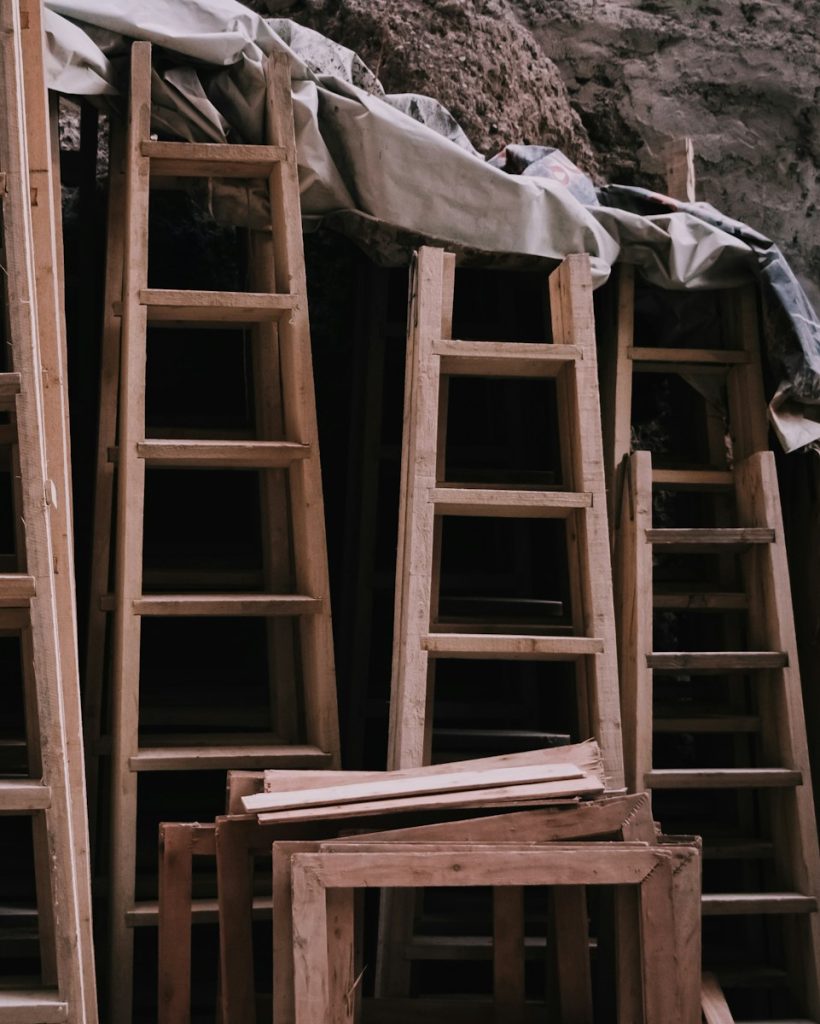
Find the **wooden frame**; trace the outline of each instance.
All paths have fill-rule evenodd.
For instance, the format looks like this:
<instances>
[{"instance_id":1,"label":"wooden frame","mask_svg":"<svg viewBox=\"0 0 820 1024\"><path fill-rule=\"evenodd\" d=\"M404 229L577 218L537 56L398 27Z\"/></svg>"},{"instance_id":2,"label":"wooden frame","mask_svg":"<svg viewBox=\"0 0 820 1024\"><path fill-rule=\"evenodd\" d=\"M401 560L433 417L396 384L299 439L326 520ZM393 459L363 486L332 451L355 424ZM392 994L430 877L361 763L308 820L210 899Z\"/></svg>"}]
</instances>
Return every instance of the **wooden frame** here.
<instances>
[{"instance_id":1,"label":"wooden frame","mask_svg":"<svg viewBox=\"0 0 820 1024\"><path fill-rule=\"evenodd\" d=\"M696 926L699 885L699 858L695 847L593 844L534 846L441 844L419 848L379 844L324 845L320 853L293 852L291 860L295 1011L294 1024L313 1024L317 1021L354 1021L355 1000L339 998L355 990L354 962L350 954L355 925L352 890L365 887L508 886L511 876L520 885L637 885L642 923L641 959L644 1010L640 1020L648 1024L673 1020L694 1024L700 1020L699 934Z\"/></svg>"},{"instance_id":2,"label":"wooden frame","mask_svg":"<svg viewBox=\"0 0 820 1024\"><path fill-rule=\"evenodd\" d=\"M336 765L340 756L321 482L288 64L284 58L272 58L268 65L267 145L251 146L157 142L150 137L151 46L140 41L132 46L130 113L125 158L126 213L117 471L116 557L112 678L112 787L110 981L112 1019L127 1020L131 1010L133 938L130 928L140 908L134 905L138 773L145 771L183 771L230 767ZM224 739L195 746L146 746L139 743L140 634L143 615L182 616L260 616L270 621L269 632L276 668L285 671L282 699L273 710L274 723L284 732L263 743ZM142 567L143 510L146 466L253 468L263 473L262 506L277 511L278 519L268 518L267 527L277 534L285 516L281 508L284 491L267 470L287 471L294 588L285 587L280 539L271 535L265 551L265 583L274 592L145 594ZM147 285L148 202L151 177L188 176L246 177L265 174L270 198L271 240L257 239L256 292L216 292L149 289ZM281 383L281 406L272 395L259 425L263 437L249 441L146 438L145 422L146 330L151 323L199 326L230 324L255 329L255 367L259 388L269 391ZM306 742L297 742L290 658L283 669L280 619L297 619Z\"/></svg>"}]
</instances>

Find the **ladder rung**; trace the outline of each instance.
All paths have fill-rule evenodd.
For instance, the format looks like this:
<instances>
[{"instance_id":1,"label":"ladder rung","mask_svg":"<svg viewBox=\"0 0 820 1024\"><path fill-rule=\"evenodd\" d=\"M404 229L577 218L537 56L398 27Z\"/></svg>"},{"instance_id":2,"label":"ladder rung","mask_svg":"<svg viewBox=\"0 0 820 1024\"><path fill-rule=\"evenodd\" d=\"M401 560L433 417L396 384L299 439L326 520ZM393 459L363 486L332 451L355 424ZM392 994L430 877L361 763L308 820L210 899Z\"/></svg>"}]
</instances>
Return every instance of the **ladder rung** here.
<instances>
[{"instance_id":1,"label":"ladder rung","mask_svg":"<svg viewBox=\"0 0 820 1024\"><path fill-rule=\"evenodd\" d=\"M657 733L752 733L760 730L760 720L758 716L726 715L714 715L712 716L684 717L655 717L653 723L653 731Z\"/></svg>"},{"instance_id":2,"label":"ladder rung","mask_svg":"<svg viewBox=\"0 0 820 1024\"><path fill-rule=\"evenodd\" d=\"M742 839L736 840L721 839L713 841L704 842L703 851L703 859L714 860L766 859L772 857L774 853L774 845L771 841Z\"/></svg>"},{"instance_id":3,"label":"ladder rung","mask_svg":"<svg viewBox=\"0 0 820 1024\"><path fill-rule=\"evenodd\" d=\"M743 350L704 349L696 348L676 348L635 346L628 349L628 355L634 362L662 364L672 367L677 365L690 366L698 366L699 364L725 366L749 363L750 359L749 354Z\"/></svg>"},{"instance_id":4,"label":"ladder rung","mask_svg":"<svg viewBox=\"0 0 820 1024\"><path fill-rule=\"evenodd\" d=\"M742 592L729 592L717 591L711 592L688 590L680 591L656 591L653 595L653 605L656 609L679 610L725 611L742 610L748 608L748 599L746 594Z\"/></svg>"},{"instance_id":5,"label":"ladder rung","mask_svg":"<svg viewBox=\"0 0 820 1024\"><path fill-rule=\"evenodd\" d=\"M454 515L523 518L564 518L578 509L592 506L592 494L584 492L522 490L499 488L457 487L438 486L430 489L430 499L435 503L435 511L442 515Z\"/></svg>"},{"instance_id":6,"label":"ladder rung","mask_svg":"<svg viewBox=\"0 0 820 1024\"><path fill-rule=\"evenodd\" d=\"M258 145L173 142L143 140L141 144L142 155L151 159L151 176L172 177L259 178L268 176L275 165L287 161L287 150L283 147Z\"/></svg>"},{"instance_id":7,"label":"ladder rung","mask_svg":"<svg viewBox=\"0 0 820 1024\"><path fill-rule=\"evenodd\" d=\"M468 960L490 960L493 952L493 936L471 935L415 935L406 947L404 955L410 960L436 961L451 960L461 961ZM542 936L526 936L524 944L525 955L533 958L543 954L547 940Z\"/></svg>"},{"instance_id":8,"label":"ladder rung","mask_svg":"<svg viewBox=\"0 0 820 1024\"><path fill-rule=\"evenodd\" d=\"M25 607L35 595L36 590L34 577L18 573L0 574L0 603L5 607Z\"/></svg>"},{"instance_id":9,"label":"ladder rung","mask_svg":"<svg viewBox=\"0 0 820 1024\"><path fill-rule=\"evenodd\" d=\"M126 924L130 927L155 926L158 922L159 913L157 901L141 901L130 908L126 913ZM217 923L219 919L218 901L214 899L197 898L191 901L191 912L193 923ZM265 919L269 917L272 911L272 901L270 897L253 897L253 915L255 919Z\"/></svg>"},{"instance_id":10,"label":"ladder rung","mask_svg":"<svg viewBox=\"0 0 820 1024\"><path fill-rule=\"evenodd\" d=\"M784 652L746 651L742 652L653 652L647 656L647 666L658 671L719 672L779 669L788 666L788 655Z\"/></svg>"},{"instance_id":11,"label":"ladder rung","mask_svg":"<svg viewBox=\"0 0 820 1024\"><path fill-rule=\"evenodd\" d=\"M564 367L582 358L582 350L577 346L562 344L539 344L443 340L433 345L433 354L440 356L440 370L443 375L458 376L522 377L556 377Z\"/></svg>"},{"instance_id":12,"label":"ladder rung","mask_svg":"<svg viewBox=\"0 0 820 1024\"><path fill-rule=\"evenodd\" d=\"M146 289L139 292L139 301L147 307L148 323L215 324L227 323L245 325L277 320L298 306L299 298L294 295L263 293Z\"/></svg>"},{"instance_id":13,"label":"ladder rung","mask_svg":"<svg viewBox=\"0 0 820 1024\"><path fill-rule=\"evenodd\" d=\"M733 472L726 470L704 469L688 469L652 468L652 485L672 490L677 489L717 489L724 490L733 488L734 480Z\"/></svg>"},{"instance_id":14,"label":"ladder rung","mask_svg":"<svg viewBox=\"0 0 820 1024\"><path fill-rule=\"evenodd\" d=\"M129 758L129 766L134 772L151 771L182 771L235 768L249 770L281 767L294 768L324 767L330 763L331 755L314 746L281 744L273 745L259 745L237 744L233 745L162 747L145 747Z\"/></svg>"},{"instance_id":15,"label":"ladder rung","mask_svg":"<svg viewBox=\"0 0 820 1024\"><path fill-rule=\"evenodd\" d=\"M0 1024L58 1024L68 1019L68 1003L55 991L30 989L22 990L0 990Z\"/></svg>"},{"instance_id":16,"label":"ladder rung","mask_svg":"<svg viewBox=\"0 0 820 1024\"><path fill-rule=\"evenodd\" d=\"M310 445L281 441L221 441L149 439L137 444L137 454L149 465L165 465L179 467L255 468L283 468L310 455Z\"/></svg>"},{"instance_id":17,"label":"ladder rung","mask_svg":"<svg viewBox=\"0 0 820 1024\"><path fill-rule=\"evenodd\" d=\"M735 788L739 789L766 788L790 788L802 785L802 775L800 771L781 768L737 768L721 769L699 768L697 769L654 769L646 774L645 783L648 788L657 789L714 789Z\"/></svg>"},{"instance_id":18,"label":"ladder rung","mask_svg":"<svg viewBox=\"0 0 820 1024\"><path fill-rule=\"evenodd\" d=\"M47 809L51 803L51 788L38 780L24 779L6 779L0 781L0 811L10 813L34 811Z\"/></svg>"},{"instance_id":19,"label":"ladder rung","mask_svg":"<svg viewBox=\"0 0 820 1024\"><path fill-rule=\"evenodd\" d=\"M257 616L261 617L292 616L318 613L322 606L321 600L308 596L292 595L240 594L225 593L221 594L163 594L145 595L133 602L134 613L146 616L227 616Z\"/></svg>"},{"instance_id":20,"label":"ladder rung","mask_svg":"<svg viewBox=\"0 0 820 1024\"><path fill-rule=\"evenodd\" d=\"M557 636L442 633L431 633L423 640L423 647L436 657L443 658L447 657L473 659L495 658L515 660L549 660L566 661L604 652L603 640L596 638Z\"/></svg>"},{"instance_id":21,"label":"ladder rung","mask_svg":"<svg viewBox=\"0 0 820 1024\"><path fill-rule=\"evenodd\" d=\"M817 900L813 897L791 892L773 892L775 893L706 894L702 895L702 912L705 916L763 914L802 914L811 913L817 910Z\"/></svg>"},{"instance_id":22,"label":"ladder rung","mask_svg":"<svg viewBox=\"0 0 820 1024\"><path fill-rule=\"evenodd\" d=\"M21 379L20 374L15 372L2 372L0 375L0 408L5 409L13 408L16 396L20 393Z\"/></svg>"},{"instance_id":23,"label":"ladder rung","mask_svg":"<svg viewBox=\"0 0 820 1024\"><path fill-rule=\"evenodd\" d=\"M695 551L724 550L730 547L743 547L754 544L769 544L775 541L775 531L768 528L718 528L714 529L646 529L646 541L669 551Z\"/></svg>"}]
</instances>

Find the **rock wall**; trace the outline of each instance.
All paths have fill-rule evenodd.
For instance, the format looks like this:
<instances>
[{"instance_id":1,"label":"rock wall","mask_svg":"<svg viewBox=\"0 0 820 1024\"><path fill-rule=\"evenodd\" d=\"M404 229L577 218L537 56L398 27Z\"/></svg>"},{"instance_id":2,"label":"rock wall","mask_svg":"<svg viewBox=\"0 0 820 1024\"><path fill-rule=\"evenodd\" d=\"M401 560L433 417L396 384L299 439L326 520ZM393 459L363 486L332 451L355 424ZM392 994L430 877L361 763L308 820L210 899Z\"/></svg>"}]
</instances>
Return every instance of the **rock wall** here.
<instances>
[{"instance_id":1,"label":"rock wall","mask_svg":"<svg viewBox=\"0 0 820 1024\"><path fill-rule=\"evenodd\" d=\"M390 92L416 91L434 96L450 109L477 148L488 155L508 141L557 145L598 179L662 189L662 148L668 140L690 134L697 150L698 196L770 236L784 249L815 304L820 309L820 212L820 2L813 0L751 0L729 3L706 0L292 0L254 0L254 7L301 21L358 51Z\"/></svg>"}]
</instances>

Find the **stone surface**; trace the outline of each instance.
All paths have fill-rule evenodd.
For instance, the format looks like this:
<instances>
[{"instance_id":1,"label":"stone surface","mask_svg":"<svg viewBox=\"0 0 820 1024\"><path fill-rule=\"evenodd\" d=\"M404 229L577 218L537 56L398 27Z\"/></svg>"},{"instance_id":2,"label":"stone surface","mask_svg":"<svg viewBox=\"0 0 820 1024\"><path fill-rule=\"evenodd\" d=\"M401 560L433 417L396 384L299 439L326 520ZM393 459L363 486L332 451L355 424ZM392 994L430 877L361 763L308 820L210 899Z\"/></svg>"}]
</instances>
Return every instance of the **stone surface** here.
<instances>
[{"instance_id":1,"label":"stone surface","mask_svg":"<svg viewBox=\"0 0 820 1024\"><path fill-rule=\"evenodd\" d=\"M604 177L616 182L662 187L662 147L672 138L689 135L694 139L699 197L768 235L784 249L814 302L820 309L820 213L820 4L815 0L755 0L731 4L690 0L510 0L540 46L559 67L592 142Z\"/></svg>"}]
</instances>

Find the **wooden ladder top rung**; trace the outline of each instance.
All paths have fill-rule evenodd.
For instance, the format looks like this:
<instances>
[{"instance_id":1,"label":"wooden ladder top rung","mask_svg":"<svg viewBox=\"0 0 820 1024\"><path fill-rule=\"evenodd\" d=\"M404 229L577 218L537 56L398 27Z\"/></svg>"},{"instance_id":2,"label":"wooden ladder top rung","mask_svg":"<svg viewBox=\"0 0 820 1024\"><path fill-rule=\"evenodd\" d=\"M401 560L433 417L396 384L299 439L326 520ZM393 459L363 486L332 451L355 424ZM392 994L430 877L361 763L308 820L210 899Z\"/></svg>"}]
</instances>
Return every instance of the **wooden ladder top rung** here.
<instances>
[{"instance_id":1,"label":"wooden ladder top rung","mask_svg":"<svg viewBox=\"0 0 820 1024\"><path fill-rule=\"evenodd\" d=\"M288 152L285 147L261 145L199 143L143 140L141 144L141 155L151 159L151 176L164 177L259 178L268 176L275 165L288 160Z\"/></svg>"},{"instance_id":2,"label":"wooden ladder top rung","mask_svg":"<svg viewBox=\"0 0 820 1024\"><path fill-rule=\"evenodd\" d=\"M293 768L320 768L328 766L333 756L313 745L281 744L230 744L187 746L144 747L129 758L129 766L134 772L154 771L226 770L232 768L248 770L280 767Z\"/></svg>"},{"instance_id":3,"label":"wooden ladder top rung","mask_svg":"<svg viewBox=\"0 0 820 1024\"><path fill-rule=\"evenodd\" d=\"M652 789L716 789L791 788L802 784L802 773L798 771L782 768L727 768L721 769L699 768L697 769L654 769L646 774L645 784Z\"/></svg>"},{"instance_id":4,"label":"wooden ladder top rung","mask_svg":"<svg viewBox=\"0 0 820 1024\"><path fill-rule=\"evenodd\" d=\"M433 657L442 658L536 660L570 661L582 657L602 653L604 648L603 641L598 638L557 636L462 633L430 633L423 641L423 646Z\"/></svg>"},{"instance_id":5,"label":"wooden ladder top rung","mask_svg":"<svg viewBox=\"0 0 820 1024\"><path fill-rule=\"evenodd\" d=\"M658 733L753 733L760 730L760 717L752 715L720 715L677 717L659 717L655 715L653 722L653 732Z\"/></svg>"},{"instance_id":6,"label":"wooden ladder top rung","mask_svg":"<svg viewBox=\"0 0 820 1024\"><path fill-rule=\"evenodd\" d=\"M21 383L21 378L19 373L13 372L2 372L0 375L0 409L8 410L13 407L16 396L20 393Z\"/></svg>"},{"instance_id":7,"label":"wooden ladder top rung","mask_svg":"<svg viewBox=\"0 0 820 1024\"><path fill-rule=\"evenodd\" d=\"M230 441L171 439L147 439L137 445L137 453L148 465L181 467L246 468L284 468L301 459L307 458L311 453L310 445L284 441Z\"/></svg>"},{"instance_id":8,"label":"wooden ladder top rung","mask_svg":"<svg viewBox=\"0 0 820 1024\"><path fill-rule=\"evenodd\" d=\"M519 518L564 518L577 509L592 507L592 494L587 492L550 491L542 490L519 490L500 487L496 488L487 488L440 485L430 490L430 500L434 503L436 514L444 515L481 516Z\"/></svg>"},{"instance_id":9,"label":"wooden ladder top rung","mask_svg":"<svg viewBox=\"0 0 820 1024\"><path fill-rule=\"evenodd\" d=\"M628 350L628 356L633 362L663 364L668 368L674 368L676 365L699 368L699 364L725 366L750 363L750 354L743 350L733 350L698 348L678 348L631 346Z\"/></svg>"},{"instance_id":10,"label":"wooden ladder top rung","mask_svg":"<svg viewBox=\"0 0 820 1024\"><path fill-rule=\"evenodd\" d=\"M702 913L707 916L728 915L771 914L807 914L817 910L817 901L814 897L792 892L768 892L756 893L703 894L701 901Z\"/></svg>"},{"instance_id":11,"label":"wooden ladder top rung","mask_svg":"<svg viewBox=\"0 0 820 1024\"><path fill-rule=\"evenodd\" d=\"M741 592L682 590L668 591L655 591L653 595L653 605L655 609L719 611L744 610L748 607L748 599L746 594Z\"/></svg>"},{"instance_id":12,"label":"wooden ladder top rung","mask_svg":"<svg viewBox=\"0 0 820 1024\"><path fill-rule=\"evenodd\" d=\"M784 652L750 651L740 652L654 652L646 656L648 667L660 671L718 672L778 669L788 667L788 655Z\"/></svg>"},{"instance_id":13,"label":"wooden ladder top rung","mask_svg":"<svg viewBox=\"0 0 820 1024\"><path fill-rule=\"evenodd\" d=\"M227 616L258 616L262 617L293 616L318 613L322 607L322 601L313 597L297 595L242 594L223 593L219 594L162 594L144 595L133 602L134 613L144 616Z\"/></svg>"},{"instance_id":14,"label":"wooden ladder top rung","mask_svg":"<svg viewBox=\"0 0 820 1024\"><path fill-rule=\"evenodd\" d=\"M139 292L139 302L147 308L148 323L217 325L224 324L249 325L277 320L289 313L299 304L299 296L288 294L217 291L202 291L167 289L144 289Z\"/></svg>"},{"instance_id":15,"label":"wooden ladder top rung","mask_svg":"<svg viewBox=\"0 0 820 1024\"><path fill-rule=\"evenodd\" d=\"M26 989L22 990L8 989L0 991L0 1024L60 1024L68 1019L68 1005L56 992L48 990Z\"/></svg>"},{"instance_id":16,"label":"wooden ladder top rung","mask_svg":"<svg viewBox=\"0 0 820 1024\"><path fill-rule=\"evenodd\" d=\"M452 376L529 377L555 377L568 365L583 358L583 352L580 347L567 344L553 344L502 342L483 342L452 340L441 340L432 346L433 355L440 357L440 369L442 374Z\"/></svg>"},{"instance_id":17,"label":"wooden ladder top rung","mask_svg":"<svg viewBox=\"0 0 820 1024\"><path fill-rule=\"evenodd\" d=\"M0 574L0 604L6 607L22 607L27 606L30 600L35 597L36 586L34 577L18 573L10 573L8 574Z\"/></svg>"},{"instance_id":18,"label":"wooden ladder top rung","mask_svg":"<svg viewBox=\"0 0 820 1024\"><path fill-rule=\"evenodd\" d=\"M653 467L652 472L652 485L660 488L673 489L686 489L705 490L709 489L728 490L732 489L734 484L734 474L729 470L705 469L680 469Z\"/></svg>"},{"instance_id":19,"label":"wooden ladder top rung","mask_svg":"<svg viewBox=\"0 0 820 1024\"><path fill-rule=\"evenodd\" d=\"M126 911L126 922L129 927L148 927L155 926L159 919L158 901L139 901ZM210 898L197 898L191 900L191 915L193 923L217 923L219 919L219 905L217 899ZM272 912L272 901L270 897L258 897L253 898L253 919L269 919Z\"/></svg>"},{"instance_id":20,"label":"wooden ladder top rung","mask_svg":"<svg viewBox=\"0 0 820 1024\"><path fill-rule=\"evenodd\" d=\"M51 788L38 780L24 779L5 779L0 781L0 812L9 813L21 813L38 810L44 810L51 806Z\"/></svg>"},{"instance_id":21,"label":"wooden ladder top rung","mask_svg":"<svg viewBox=\"0 0 820 1024\"><path fill-rule=\"evenodd\" d=\"M744 547L755 544L769 544L775 541L775 530L756 526L746 528L729 528L647 529L645 533L647 542L670 551L705 551Z\"/></svg>"}]
</instances>

